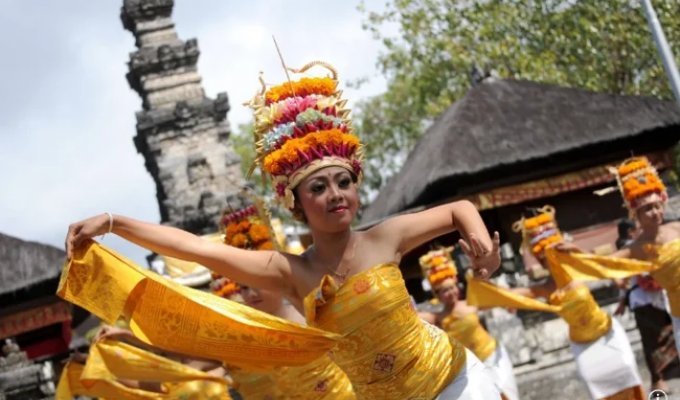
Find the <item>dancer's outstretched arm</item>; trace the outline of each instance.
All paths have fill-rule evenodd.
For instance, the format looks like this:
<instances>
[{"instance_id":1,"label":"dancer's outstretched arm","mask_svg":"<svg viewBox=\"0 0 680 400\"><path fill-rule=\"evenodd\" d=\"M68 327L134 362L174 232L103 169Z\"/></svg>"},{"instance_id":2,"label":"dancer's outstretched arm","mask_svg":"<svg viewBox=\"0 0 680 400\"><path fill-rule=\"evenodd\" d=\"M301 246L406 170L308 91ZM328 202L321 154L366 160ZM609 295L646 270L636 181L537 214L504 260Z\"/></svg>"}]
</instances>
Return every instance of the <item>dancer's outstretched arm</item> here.
<instances>
[{"instance_id":1,"label":"dancer's outstretched arm","mask_svg":"<svg viewBox=\"0 0 680 400\"><path fill-rule=\"evenodd\" d=\"M207 241L191 233L172 227L143 222L125 216L113 215L112 232L129 241L159 254L199 263L218 273L250 286L284 292L293 292L293 287L290 278L291 266L294 256L273 251L260 251L244 250L218 243ZM65 242L68 259L73 256L73 252L84 240L108 233L110 221L108 214L101 214L70 225Z\"/></svg>"},{"instance_id":2,"label":"dancer's outstretched arm","mask_svg":"<svg viewBox=\"0 0 680 400\"><path fill-rule=\"evenodd\" d=\"M403 255L420 245L447 233L457 230L461 233L462 237L460 244L466 255L470 258L475 275L484 278L489 277L500 266L499 237L496 231L492 240L478 211L471 202L463 200L442 205L423 211L391 218L371 229L368 233L377 235L389 243L399 255Z\"/></svg>"}]
</instances>

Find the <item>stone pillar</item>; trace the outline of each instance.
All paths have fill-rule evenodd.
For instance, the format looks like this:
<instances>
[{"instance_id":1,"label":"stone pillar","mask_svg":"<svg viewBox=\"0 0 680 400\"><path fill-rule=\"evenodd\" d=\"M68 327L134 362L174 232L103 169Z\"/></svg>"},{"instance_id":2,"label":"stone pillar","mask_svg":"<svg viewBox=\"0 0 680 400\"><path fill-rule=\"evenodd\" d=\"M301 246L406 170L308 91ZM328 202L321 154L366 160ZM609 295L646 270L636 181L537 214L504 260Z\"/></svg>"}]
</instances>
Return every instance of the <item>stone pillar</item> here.
<instances>
[{"instance_id":1,"label":"stone pillar","mask_svg":"<svg viewBox=\"0 0 680 400\"><path fill-rule=\"evenodd\" d=\"M130 55L127 79L131 88L142 98L142 110L136 113L138 135L133 139L137 149L145 158L145 165L155 182L162 223L200 234L216 232L220 215L228 200L237 204L236 196L243 183L239 159L229 142L230 129L226 116L230 108L227 93L219 93L216 99L206 98L197 69L199 51L197 39L182 40L178 38L171 17L174 0L124 0L121 15L124 28L134 33L138 49Z\"/></svg>"}]
</instances>

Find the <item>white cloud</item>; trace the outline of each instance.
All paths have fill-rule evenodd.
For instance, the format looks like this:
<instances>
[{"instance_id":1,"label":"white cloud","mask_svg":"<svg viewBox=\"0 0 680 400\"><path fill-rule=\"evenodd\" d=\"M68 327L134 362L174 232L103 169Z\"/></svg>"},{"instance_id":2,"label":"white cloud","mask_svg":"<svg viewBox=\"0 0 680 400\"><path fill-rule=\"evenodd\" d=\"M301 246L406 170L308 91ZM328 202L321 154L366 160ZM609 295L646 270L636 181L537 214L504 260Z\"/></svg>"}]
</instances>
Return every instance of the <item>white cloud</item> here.
<instances>
[{"instance_id":1,"label":"white cloud","mask_svg":"<svg viewBox=\"0 0 680 400\"><path fill-rule=\"evenodd\" d=\"M0 231L28 240L35 240L61 247L67 224L81 218L106 211L128 215L147 221L159 221L154 184L134 146L132 139L136 133L134 113L140 109L140 98L128 87L125 77L128 53L135 50L132 34L123 30L119 17L120 2L94 2L79 0L69 7L43 2L37 12L34 2L13 2L0 17L0 51L13 55L1 65L3 78L0 82L3 97L0 101ZM270 81L282 81L283 75L270 35L275 34L290 65L299 65L312 59L323 59L335 65L345 80L368 76L374 80L360 91L346 90L350 101L381 91L385 82L376 75L374 65L379 46L361 27L361 15L350 2L276 1L227 2L177 0L173 19L181 39L198 38L201 53L199 69L208 96L227 91L233 108L227 117L233 127L250 120L250 112L240 104L251 97L258 88L257 73L262 69ZM146 251L112 238L105 242L143 264ZM25 23L30 14L31 24Z\"/></svg>"}]
</instances>

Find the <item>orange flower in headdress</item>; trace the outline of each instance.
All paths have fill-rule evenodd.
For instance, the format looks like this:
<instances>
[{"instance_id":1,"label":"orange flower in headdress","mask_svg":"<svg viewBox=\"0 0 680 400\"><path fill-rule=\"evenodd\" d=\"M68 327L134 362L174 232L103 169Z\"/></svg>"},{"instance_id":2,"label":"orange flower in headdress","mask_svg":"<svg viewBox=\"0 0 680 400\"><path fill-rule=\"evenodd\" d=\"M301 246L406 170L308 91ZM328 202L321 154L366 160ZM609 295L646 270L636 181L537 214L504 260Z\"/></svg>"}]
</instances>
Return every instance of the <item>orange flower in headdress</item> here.
<instances>
[{"instance_id":1,"label":"orange flower in headdress","mask_svg":"<svg viewBox=\"0 0 680 400\"><path fill-rule=\"evenodd\" d=\"M555 211L554 207L548 205L539 209L539 214L530 218L522 218L513 224L513 230L522 234L524 246L530 250L534 256L538 257L542 255L545 249L564 240L555 220Z\"/></svg>"},{"instance_id":2,"label":"orange flower in headdress","mask_svg":"<svg viewBox=\"0 0 680 400\"><path fill-rule=\"evenodd\" d=\"M286 82L280 85L272 87L265 92L266 105L280 101L293 96L300 97L304 97L315 94L329 96L336 92L337 85L337 81L328 77L321 78L303 78L298 81Z\"/></svg>"},{"instance_id":3,"label":"orange flower in headdress","mask_svg":"<svg viewBox=\"0 0 680 400\"><path fill-rule=\"evenodd\" d=\"M272 250L274 249L274 245L273 242L268 240L262 243L257 246L257 250Z\"/></svg>"},{"instance_id":4,"label":"orange flower in headdress","mask_svg":"<svg viewBox=\"0 0 680 400\"><path fill-rule=\"evenodd\" d=\"M252 243L257 244L269 240L271 236L269 228L261 224L253 223L250 228L248 234Z\"/></svg>"},{"instance_id":5,"label":"orange flower in headdress","mask_svg":"<svg viewBox=\"0 0 680 400\"><path fill-rule=\"evenodd\" d=\"M659 177L656 169L654 168L646 157L635 157L625 160L615 171L618 184L626 205L631 212L637 209L641 204L641 200L652 194L658 194L664 202L667 200L667 192L664 184Z\"/></svg>"},{"instance_id":6,"label":"orange flower in headdress","mask_svg":"<svg viewBox=\"0 0 680 400\"><path fill-rule=\"evenodd\" d=\"M241 233L236 233L238 234L234 235L229 244L235 247L241 248L245 248L246 246L249 242L248 238L245 234Z\"/></svg>"},{"instance_id":7,"label":"orange flower in headdress","mask_svg":"<svg viewBox=\"0 0 680 400\"><path fill-rule=\"evenodd\" d=\"M452 247L432 250L419 258L419 262L424 275L428 280L433 289L448 279L456 278L457 274L457 270L454 262L451 256Z\"/></svg>"}]
</instances>

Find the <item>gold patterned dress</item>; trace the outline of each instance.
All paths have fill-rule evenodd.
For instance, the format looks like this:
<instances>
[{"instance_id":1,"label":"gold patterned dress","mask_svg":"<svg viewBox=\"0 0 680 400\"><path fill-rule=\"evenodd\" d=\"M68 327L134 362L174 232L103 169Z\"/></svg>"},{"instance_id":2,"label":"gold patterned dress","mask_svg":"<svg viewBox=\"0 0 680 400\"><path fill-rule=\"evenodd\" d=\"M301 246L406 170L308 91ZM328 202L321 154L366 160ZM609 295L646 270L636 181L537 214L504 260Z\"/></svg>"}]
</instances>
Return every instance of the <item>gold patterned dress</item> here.
<instances>
[{"instance_id":1,"label":"gold patterned dress","mask_svg":"<svg viewBox=\"0 0 680 400\"><path fill-rule=\"evenodd\" d=\"M333 359L344 370L351 381L358 399L432 399L436 398L445 399L500 399L482 363L458 342L450 340L444 332L420 319L412 305L399 269L395 264L381 264L352 276L339 288L331 276L326 275L319 286L304 299L305 315L309 325L340 334L341 338L332 354Z\"/></svg>"},{"instance_id":2,"label":"gold patterned dress","mask_svg":"<svg viewBox=\"0 0 680 400\"><path fill-rule=\"evenodd\" d=\"M482 325L477 313L470 313L463 316L457 316L453 312L441 319L440 326L449 335L450 339L457 341L475 354L489 369L495 383L504 399L511 400L519 400L519 393L514 374L512 362L505 348L492 337Z\"/></svg>"},{"instance_id":3,"label":"gold patterned dress","mask_svg":"<svg viewBox=\"0 0 680 400\"><path fill-rule=\"evenodd\" d=\"M331 359L326 355L304 366L278 368L273 371L272 376L279 391L285 395L281 398L292 400L355 400L356 396L351 383L346 374Z\"/></svg>"}]
</instances>

